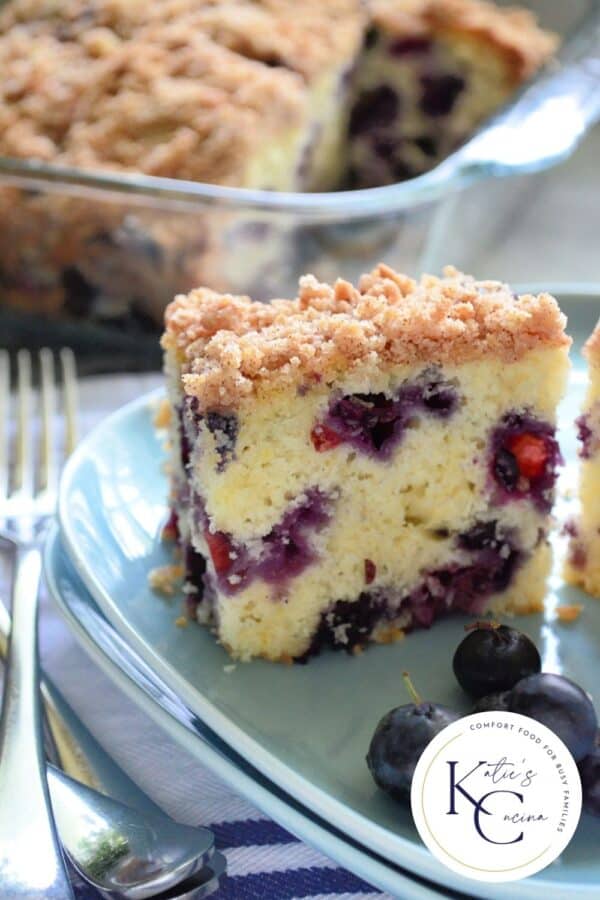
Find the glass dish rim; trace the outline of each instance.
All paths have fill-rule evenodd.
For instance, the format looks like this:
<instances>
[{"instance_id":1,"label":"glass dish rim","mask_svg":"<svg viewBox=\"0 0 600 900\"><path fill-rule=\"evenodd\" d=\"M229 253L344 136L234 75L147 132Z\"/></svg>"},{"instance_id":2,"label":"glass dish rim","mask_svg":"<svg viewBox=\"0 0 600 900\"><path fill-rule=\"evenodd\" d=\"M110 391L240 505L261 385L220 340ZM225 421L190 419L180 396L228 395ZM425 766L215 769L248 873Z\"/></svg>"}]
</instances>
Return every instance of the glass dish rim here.
<instances>
[{"instance_id":1,"label":"glass dish rim","mask_svg":"<svg viewBox=\"0 0 600 900\"><path fill-rule=\"evenodd\" d=\"M258 214L276 214L323 220L361 219L393 213L425 205L439 197L441 181L451 184L453 179L446 174L445 160L435 169L406 181L384 186L354 190L319 192L274 191L234 187L180 179L114 171L86 170L0 155L0 184L32 189L41 185L51 192L66 192L80 195L84 191L118 194L121 198L130 197L132 202L148 205L158 202L200 210L204 207L234 211L251 211Z\"/></svg>"}]
</instances>

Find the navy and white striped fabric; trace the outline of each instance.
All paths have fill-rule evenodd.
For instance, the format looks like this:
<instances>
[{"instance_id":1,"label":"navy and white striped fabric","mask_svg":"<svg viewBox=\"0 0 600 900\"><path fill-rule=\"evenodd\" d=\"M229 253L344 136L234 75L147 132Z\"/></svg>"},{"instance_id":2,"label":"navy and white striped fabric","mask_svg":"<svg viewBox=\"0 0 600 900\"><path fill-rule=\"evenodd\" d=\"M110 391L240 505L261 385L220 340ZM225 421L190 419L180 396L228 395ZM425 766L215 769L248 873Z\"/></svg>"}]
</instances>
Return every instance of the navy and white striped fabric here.
<instances>
[{"instance_id":1,"label":"navy and white striped fabric","mask_svg":"<svg viewBox=\"0 0 600 900\"><path fill-rule=\"evenodd\" d=\"M217 846L227 857L228 873L214 896L214 900L299 900L307 897L322 900L386 900L386 896L298 840L236 794L188 754L117 689L80 649L53 607L44 598L42 602L41 635L43 663L69 702L89 728L127 773L164 809L184 824L209 826L215 833ZM118 378L90 379L81 383L82 432L86 431L110 411L160 384L162 379L152 376L122 376ZM96 900L98 894L78 883L78 900ZM0 572L0 591L6 586Z\"/></svg>"},{"instance_id":2,"label":"navy and white striped fabric","mask_svg":"<svg viewBox=\"0 0 600 900\"><path fill-rule=\"evenodd\" d=\"M351 873L330 863L270 820L254 818L212 825L218 847L227 857L228 873L222 880L219 888L212 896L213 900L296 900L300 898L319 900L381 900L385 896ZM73 879L77 900L97 900L98 892L83 883L73 871Z\"/></svg>"}]
</instances>

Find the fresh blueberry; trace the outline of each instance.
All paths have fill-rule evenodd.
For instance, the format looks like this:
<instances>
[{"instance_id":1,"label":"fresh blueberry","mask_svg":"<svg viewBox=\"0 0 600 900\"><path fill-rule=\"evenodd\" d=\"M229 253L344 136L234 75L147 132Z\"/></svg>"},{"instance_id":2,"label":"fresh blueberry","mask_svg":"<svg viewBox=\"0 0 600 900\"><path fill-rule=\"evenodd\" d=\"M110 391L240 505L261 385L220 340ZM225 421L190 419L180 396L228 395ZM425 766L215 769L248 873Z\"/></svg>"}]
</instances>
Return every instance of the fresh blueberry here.
<instances>
[{"instance_id":1,"label":"fresh blueberry","mask_svg":"<svg viewBox=\"0 0 600 900\"><path fill-rule=\"evenodd\" d=\"M480 698L489 694L510 690L525 677L541 672L541 658L536 646L530 638L516 629L490 622L476 623L458 646L453 659L453 671L459 683L467 693L476 698Z\"/></svg>"},{"instance_id":2,"label":"fresh blueberry","mask_svg":"<svg viewBox=\"0 0 600 900\"><path fill-rule=\"evenodd\" d=\"M594 747L598 728L598 723L594 707L589 697L582 688L564 676L547 673L528 675L511 690L509 701L509 711L527 716L545 725L556 734L565 744L574 758L578 762L591 753Z\"/></svg>"},{"instance_id":3,"label":"fresh blueberry","mask_svg":"<svg viewBox=\"0 0 600 900\"><path fill-rule=\"evenodd\" d=\"M589 755L588 755L579 763L579 770L581 778L583 795L583 806L586 811L595 816L600 816L600 732L597 733L595 746Z\"/></svg>"},{"instance_id":4,"label":"fresh blueberry","mask_svg":"<svg viewBox=\"0 0 600 900\"><path fill-rule=\"evenodd\" d=\"M409 802L412 780L416 766L423 752L432 739L447 726L458 719L459 715L452 710L441 705L423 701L415 693L414 702L398 707L390 711L381 719L374 732L366 758L368 767L376 784L393 798L405 802Z\"/></svg>"}]
</instances>

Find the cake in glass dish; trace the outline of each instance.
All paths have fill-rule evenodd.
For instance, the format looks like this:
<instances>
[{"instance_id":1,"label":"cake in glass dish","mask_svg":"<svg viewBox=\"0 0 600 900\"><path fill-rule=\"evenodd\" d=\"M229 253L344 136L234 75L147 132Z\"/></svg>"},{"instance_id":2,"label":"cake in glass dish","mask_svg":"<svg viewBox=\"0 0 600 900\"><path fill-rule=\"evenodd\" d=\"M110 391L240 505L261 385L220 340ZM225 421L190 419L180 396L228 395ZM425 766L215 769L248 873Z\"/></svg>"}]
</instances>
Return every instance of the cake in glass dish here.
<instances>
[{"instance_id":1,"label":"cake in glass dish","mask_svg":"<svg viewBox=\"0 0 600 900\"><path fill-rule=\"evenodd\" d=\"M353 83L353 103L349 117L348 144L349 166L347 177L353 186L372 186L400 181L422 173L438 163L464 141L486 117L503 104L521 83L535 72L556 46L555 37L539 30L529 10L499 7L491 3L468 0L374 0L371 4L371 23L365 39L364 50Z\"/></svg>"},{"instance_id":2,"label":"cake in glass dish","mask_svg":"<svg viewBox=\"0 0 600 900\"><path fill-rule=\"evenodd\" d=\"M382 264L355 286L343 280L324 285L309 275L301 280L298 298L264 304L202 288L177 297L167 309L163 342L170 409L171 530L177 533L185 569L185 592L198 621L209 624L228 652L237 659L304 660L326 647L356 652L371 641L388 643L449 613L528 613L542 608L550 557L547 535L560 454L555 435L555 411L566 381L569 342L558 306L550 294L516 296L502 283L476 280L449 268L442 279L426 275L418 282Z\"/></svg>"},{"instance_id":3,"label":"cake in glass dish","mask_svg":"<svg viewBox=\"0 0 600 900\"><path fill-rule=\"evenodd\" d=\"M550 56L558 42L528 14L477 0L326 0L158 0L146 5L124 0L67 0L59 4L41 0L8 0L0 10L0 155L96 173L141 174L242 188L301 192L383 184L416 175L441 160ZM58 193L14 183L0 188L0 213L12 223L0 236L0 280L3 302L31 312L72 317L152 331L162 322L165 298L202 283L223 291L293 290L289 273L305 270L301 256L315 256L309 239L306 252L292 220L256 220L246 210L136 202L133 194L104 194L97 202L72 190Z\"/></svg>"},{"instance_id":4,"label":"cake in glass dish","mask_svg":"<svg viewBox=\"0 0 600 900\"><path fill-rule=\"evenodd\" d=\"M571 583L579 586L591 594L600 598L600 322L583 350L588 362L589 382L582 414L577 421L578 435L580 443L580 472L579 495L581 508L579 518L569 525L571 540L565 570L565 577Z\"/></svg>"}]
</instances>

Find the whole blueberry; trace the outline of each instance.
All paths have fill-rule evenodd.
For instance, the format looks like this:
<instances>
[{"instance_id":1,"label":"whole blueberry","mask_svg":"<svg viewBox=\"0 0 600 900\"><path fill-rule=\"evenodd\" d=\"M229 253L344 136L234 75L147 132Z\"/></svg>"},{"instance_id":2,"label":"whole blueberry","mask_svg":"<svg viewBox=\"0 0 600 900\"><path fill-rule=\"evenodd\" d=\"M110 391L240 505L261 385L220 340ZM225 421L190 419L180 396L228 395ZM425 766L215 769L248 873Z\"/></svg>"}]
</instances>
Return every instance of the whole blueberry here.
<instances>
[{"instance_id":1,"label":"whole blueberry","mask_svg":"<svg viewBox=\"0 0 600 900\"><path fill-rule=\"evenodd\" d=\"M373 735L367 756L367 764L376 783L380 788L394 798L405 802L409 802L413 775L420 756L431 740L448 725L459 718L458 714L443 706L427 702L413 703L398 707L388 712L380 721Z\"/></svg>"},{"instance_id":2,"label":"whole blueberry","mask_svg":"<svg viewBox=\"0 0 600 900\"><path fill-rule=\"evenodd\" d=\"M509 711L530 717L546 726L562 740L578 763L594 749L598 725L597 719L593 704L585 691L571 680L563 676L549 673L538 673L523 679L510 691L509 704Z\"/></svg>"},{"instance_id":3,"label":"whole blueberry","mask_svg":"<svg viewBox=\"0 0 600 900\"><path fill-rule=\"evenodd\" d=\"M526 635L514 628L489 622L482 622L469 632L457 648L453 660L453 670L459 683L467 693L476 698L490 694L509 690L522 679L541 670L541 660L540 655L533 641Z\"/></svg>"},{"instance_id":4,"label":"whole blueberry","mask_svg":"<svg viewBox=\"0 0 600 900\"><path fill-rule=\"evenodd\" d=\"M582 784L583 800L583 805L585 810L593 815L600 817L600 732L598 732L596 738L596 744L591 753L584 758L579 764L579 770Z\"/></svg>"}]
</instances>

